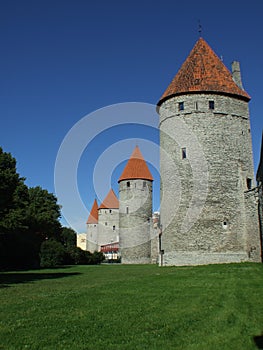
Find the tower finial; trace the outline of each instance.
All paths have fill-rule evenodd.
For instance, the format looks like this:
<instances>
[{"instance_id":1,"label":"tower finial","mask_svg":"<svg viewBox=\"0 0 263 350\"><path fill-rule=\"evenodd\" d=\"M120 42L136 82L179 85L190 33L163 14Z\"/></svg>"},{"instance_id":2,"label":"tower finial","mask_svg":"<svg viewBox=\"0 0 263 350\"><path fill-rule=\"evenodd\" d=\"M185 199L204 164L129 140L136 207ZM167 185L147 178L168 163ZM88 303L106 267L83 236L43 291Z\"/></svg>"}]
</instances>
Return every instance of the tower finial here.
<instances>
[{"instance_id":1,"label":"tower finial","mask_svg":"<svg viewBox=\"0 0 263 350\"><path fill-rule=\"evenodd\" d=\"M201 37L202 31L202 26L200 20L198 20L198 27L199 37Z\"/></svg>"}]
</instances>

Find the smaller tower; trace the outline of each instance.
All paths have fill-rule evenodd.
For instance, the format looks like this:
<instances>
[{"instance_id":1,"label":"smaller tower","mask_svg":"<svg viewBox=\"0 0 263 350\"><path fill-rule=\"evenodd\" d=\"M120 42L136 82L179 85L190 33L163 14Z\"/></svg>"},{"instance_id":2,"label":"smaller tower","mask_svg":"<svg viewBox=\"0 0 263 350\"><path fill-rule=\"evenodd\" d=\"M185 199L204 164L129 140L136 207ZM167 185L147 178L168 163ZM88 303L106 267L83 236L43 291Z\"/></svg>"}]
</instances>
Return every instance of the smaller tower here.
<instances>
[{"instance_id":1,"label":"smaller tower","mask_svg":"<svg viewBox=\"0 0 263 350\"><path fill-rule=\"evenodd\" d=\"M98 233L98 251L102 245L108 244L112 242L119 242L119 201L116 195L112 189L111 189L101 204L98 209L98 220L99 224Z\"/></svg>"},{"instance_id":2,"label":"smaller tower","mask_svg":"<svg viewBox=\"0 0 263 350\"><path fill-rule=\"evenodd\" d=\"M141 263L151 263L151 243L150 230L152 222L152 186L153 178L138 146L136 146L123 172L118 181L119 183L119 190L120 210L119 214L120 232L120 246L122 263L126 264Z\"/></svg>"},{"instance_id":3,"label":"smaller tower","mask_svg":"<svg viewBox=\"0 0 263 350\"><path fill-rule=\"evenodd\" d=\"M97 243L98 235L98 207L97 200L95 199L86 224L87 224L87 250L93 253L94 251L98 249Z\"/></svg>"}]
</instances>

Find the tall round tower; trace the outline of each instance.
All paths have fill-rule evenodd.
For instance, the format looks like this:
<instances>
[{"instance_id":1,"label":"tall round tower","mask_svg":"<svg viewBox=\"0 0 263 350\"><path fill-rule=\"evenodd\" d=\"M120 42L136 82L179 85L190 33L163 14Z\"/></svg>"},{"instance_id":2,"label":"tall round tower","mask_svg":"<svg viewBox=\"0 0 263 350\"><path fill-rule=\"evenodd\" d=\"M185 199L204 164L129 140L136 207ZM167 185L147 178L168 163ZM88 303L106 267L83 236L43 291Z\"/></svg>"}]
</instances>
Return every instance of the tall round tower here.
<instances>
[{"instance_id":1,"label":"tall round tower","mask_svg":"<svg viewBox=\"0 0 263 350\"><path fill-rule=\"evenodd\" d=\"M248 261L260 261L260 243L255 187L248 104L250 96L243 90L238 61L232 64L232 75L204 39L200 38L157 104L160 116L161 176L161 189L162 195L161 212L162 236L161 247L163 254L161 261L167 265L188 265Z\"/></svg>"},{"instance_id":2,"label":"tall round tower","mask_svg":"<svg viewBox=\"0 0 263 350\"><path fill-rule=\"evenodd\" d=\"M120 247L122 263L126 264L133 263L151 263L151 247L150 234L152 211L152 186L153 178L138 146L136 146L123 172L118 181L119 183L119 225Z\"/></svg>"}]
</instances>

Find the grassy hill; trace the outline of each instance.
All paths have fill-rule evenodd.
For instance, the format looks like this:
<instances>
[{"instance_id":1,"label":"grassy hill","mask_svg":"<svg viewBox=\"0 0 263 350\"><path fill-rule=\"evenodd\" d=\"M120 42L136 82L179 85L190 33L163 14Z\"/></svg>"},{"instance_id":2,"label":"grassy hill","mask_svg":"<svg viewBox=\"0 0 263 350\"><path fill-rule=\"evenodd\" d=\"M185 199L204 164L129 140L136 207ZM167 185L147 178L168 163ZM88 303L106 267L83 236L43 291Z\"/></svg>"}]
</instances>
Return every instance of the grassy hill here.
<instances>
[{"instance_id":1,"label":"grassy hill","mask_svg":"<svg viewBox=\"0 0 263 350\"><path fill-rule=\"evenodd\" d=\"M215 350L242 350L257 349L261 347L255 343L254 337L263 335L263 264L242 264L216 265L193 267L167 267L161 268L151 265L130 266L114 265L68 267L61 269L0 273L0 349L6 350L33 349L96 349L119 350L132 349L167 350L171 349L196 350L210 349Z\"/></svg>"}]
</instances>

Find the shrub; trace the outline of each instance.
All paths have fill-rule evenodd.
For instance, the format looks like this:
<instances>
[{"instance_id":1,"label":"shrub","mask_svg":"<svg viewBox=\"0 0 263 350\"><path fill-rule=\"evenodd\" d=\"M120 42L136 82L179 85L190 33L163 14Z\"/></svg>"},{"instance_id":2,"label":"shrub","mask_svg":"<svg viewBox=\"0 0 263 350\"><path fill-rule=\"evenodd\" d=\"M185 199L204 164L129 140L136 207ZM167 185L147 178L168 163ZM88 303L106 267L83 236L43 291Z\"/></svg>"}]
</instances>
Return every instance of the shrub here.
<instances>
[{"instance_id":1,"label":"shrub","mask_svg":"<svg viewBox=\"0 0 263 350\"><path fill-rule=\"evenodd\" d=\"M59 266L64 264L65 260L66 253L65 249L61 243L57 241L53 240L46 240L48 241L44 241L41 245L40 252L40 266L43 267L47 268Z\"/></svg>"}]
</instances>

